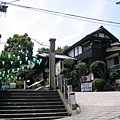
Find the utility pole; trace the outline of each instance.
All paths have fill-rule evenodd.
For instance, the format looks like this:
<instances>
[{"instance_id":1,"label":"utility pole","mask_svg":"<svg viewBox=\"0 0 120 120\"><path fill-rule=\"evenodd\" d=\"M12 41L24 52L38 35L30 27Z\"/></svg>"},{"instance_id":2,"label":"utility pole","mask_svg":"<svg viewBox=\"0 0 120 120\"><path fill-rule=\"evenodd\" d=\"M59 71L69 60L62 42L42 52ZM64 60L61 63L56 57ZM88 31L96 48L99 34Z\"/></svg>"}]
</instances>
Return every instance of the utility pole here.
<instances>
[{"instance_id":1,"label":"utility pole","mask_svg":"<svg viewBox=\"0 0 120 120\"><path fill-rule=\"evenodd\" d=\"M55 78L55 43L56 39L52 38L48 41L50 41L50 47L49 60L49 77L50 85L50 89L56 89Z\"/></svg>"}]
</instances>

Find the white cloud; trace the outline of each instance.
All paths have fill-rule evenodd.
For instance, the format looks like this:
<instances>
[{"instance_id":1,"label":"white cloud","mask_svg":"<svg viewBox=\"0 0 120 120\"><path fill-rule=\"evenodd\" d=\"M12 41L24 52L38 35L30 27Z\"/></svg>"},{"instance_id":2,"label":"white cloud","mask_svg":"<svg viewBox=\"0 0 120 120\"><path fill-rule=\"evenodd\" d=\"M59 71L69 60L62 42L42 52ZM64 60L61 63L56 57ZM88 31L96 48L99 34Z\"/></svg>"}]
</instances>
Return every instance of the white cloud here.
<instances>
[{"instance_id":1,"label":"white cloud","mask_svg":"<svg viewBox=\"0 0 120 120\"><path fill-rule=\"evenodd\" d=\"M61 38L60 42L59 40L59 46L63 46L62 47L66 45L69 45L70 46L76 42L80 39L80 35L82 34L85 29L84 22L79 22L75 24L73 29L72 32L74 34L67 34L65 37ZM79 39L78 40L78 38L79 38Z\"/></svg>"}]
</instances>

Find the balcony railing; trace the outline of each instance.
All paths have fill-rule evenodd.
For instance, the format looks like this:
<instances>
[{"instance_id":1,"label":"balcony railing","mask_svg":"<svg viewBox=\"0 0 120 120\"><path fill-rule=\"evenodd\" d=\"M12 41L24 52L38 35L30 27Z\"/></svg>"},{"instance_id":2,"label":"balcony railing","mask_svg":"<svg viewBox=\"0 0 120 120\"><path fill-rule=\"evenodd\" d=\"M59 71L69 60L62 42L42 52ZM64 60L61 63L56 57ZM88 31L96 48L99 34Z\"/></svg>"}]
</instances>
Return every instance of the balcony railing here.
<instances>
[{"instance_id":1,"label":"balcony railing","mask_svg":"<svg viewBox=\"0 0 120 120\"><path fill-rule=\"evenodd\" d=\"M92 57L92 49L90 49L80 54L75 58L80 59L81 59L81 60Z\"/></svg>"},{"instance_id":2,"label":"balcony railing","mask_svg":"<svg viewBox=\"0 0 120 120\"><path fill-rule=\"evenodd\" d=\"M115 64L117 65L113 65L112 67L115 71L120 70L120 64Z\"/></svg>"}]
</instances>

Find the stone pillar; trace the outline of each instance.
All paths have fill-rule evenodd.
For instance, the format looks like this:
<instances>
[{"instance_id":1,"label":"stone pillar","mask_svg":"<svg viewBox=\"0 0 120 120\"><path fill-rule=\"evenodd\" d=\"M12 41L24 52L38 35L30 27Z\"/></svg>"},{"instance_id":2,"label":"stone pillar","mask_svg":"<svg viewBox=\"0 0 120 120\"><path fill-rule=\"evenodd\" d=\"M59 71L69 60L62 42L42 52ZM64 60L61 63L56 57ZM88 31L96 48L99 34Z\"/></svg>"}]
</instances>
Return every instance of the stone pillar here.
<instances>
[{"instance_id":1,"label":"stone pillar","mask_svg":"<svg viewBox=\"0 0 120 120\"><path fill-rule=\"evenodd\" d=\"M49 77L50 85L50 89L55 89L56 88L55 81L55 43L56 39L52 38L48 41L50 41L50 47L49 60Z\"/></svg>"}]
</instances>

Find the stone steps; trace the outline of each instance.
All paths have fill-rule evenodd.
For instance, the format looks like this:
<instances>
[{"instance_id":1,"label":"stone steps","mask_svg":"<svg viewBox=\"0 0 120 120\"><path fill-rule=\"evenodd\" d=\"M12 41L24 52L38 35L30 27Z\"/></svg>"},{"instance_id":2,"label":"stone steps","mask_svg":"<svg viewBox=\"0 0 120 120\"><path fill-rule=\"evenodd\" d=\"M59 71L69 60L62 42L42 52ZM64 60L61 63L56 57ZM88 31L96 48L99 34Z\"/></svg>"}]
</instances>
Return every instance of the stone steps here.
<instances>
[{"instance_id":1,"label":"stone steps","mask_svg":"<svg viewBox=\"0 0 120 120\"><path fill-rule=\"evenodd\" d=\"M57 91L21 91L17 90L15 91L0 91L0 120L29 120L27 119L34 120L38 120L36 119L42 120L46 120L57 119L62 118L68 116L68 114L59 95Z\"/></svg>"}]
</instances>

